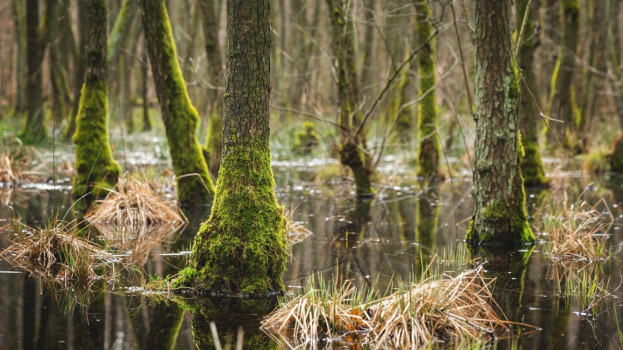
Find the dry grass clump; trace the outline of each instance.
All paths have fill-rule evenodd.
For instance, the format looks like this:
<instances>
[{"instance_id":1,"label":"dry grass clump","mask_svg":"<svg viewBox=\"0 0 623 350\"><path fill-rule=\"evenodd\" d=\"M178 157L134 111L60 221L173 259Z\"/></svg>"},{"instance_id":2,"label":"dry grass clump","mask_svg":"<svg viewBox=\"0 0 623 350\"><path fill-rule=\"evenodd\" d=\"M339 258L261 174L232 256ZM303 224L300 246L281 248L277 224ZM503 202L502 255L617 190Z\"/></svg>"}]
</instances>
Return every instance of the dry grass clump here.
<instances>
[{"instance_id":1,"label":"dry grass clump","mask_svg":"<svg viewBox=\"0 0 623 350\"><path fill-rule=\"evenodd\" d=\"M418 283L409 283L398 288L393 294L373 300L371 293L361 293L347 283L338 288L311 288L302 295L281 303L280 307L267 316L262 323L263 330L280 336L282 341L289 344L288 339L293 340L295 344L315 342L328 339L346 341L355 338L357 343L368 342L381 346L400 348L412 348L436 342L452 342L477 341L485 335L494 338L497 332L508 329L510 322L497 314L501 311L494 302L489 288L493 280L484 280L482 266L451 277L446 275L429 278Z\"/></svg>"},{"instance_id":2,"label":"dry grass clump","mask_svg":"<svg viewBox=\"0 0 623 350\"><path fill-rule=\"evenodd\" d=\"M0 253L1 256L13 265L31 274L54 280L65 285L78 285L89 286L99 278L98 270L108 267L114 259L112 255L86 239L79 236L80 231L76 222L61 223L41 229L36 229L17 223L12 230L18 234L17 238L10 246Z\"/></svg>"},{"instance_id":3,"label":"dry grass clump","mask_svg":"<svg viewBox=\"0 0 623 350\"><path fill-rule=\"evenodd\" d=\"M11 159L9 155L3 152L0 156L0 182L5 183L12 183L17 182L18 176L13 170Z\"/></svg>"},{"instance_id":4,"label":"dry grass clump","mask_svg":"<svg viewBox=\"0 0 623 350\"><path fill-rule=\"evenodd\" d=\"M166 201L150 187L149 183L133 178L121 178L113 191L112 189L104 200L99 201L95 209L88 212L85 217L87 221L91 223L112 224L130 231L139 231L148 226L166 223L176 223L180 226L188 220L177 206L174 200Z\"/></svg>"},{"instance_id":5,"label":"dry grass clump","mask_svg":"<svg viewBox=\"0 0 623 350\"><path fill-rule=\"evenodd\" d=\"M302 242L305 239L313 234L312 232L299 223L294 221L290 219L286 219L286 237L289 244L292 245Z\"/></svg>"},{"instance_id":6,"label":"dry grass clump","mask_svg":"<svg viewBox=\"0 0 623 350\"><path fill-rule=\"evenodd\" d=\"M565 195L561 208L549 208L552 212L540 219L542 226L540 231L547 235L550 260L557 262L584 261L590 262L609 258L605 248L606 234L614 221L606 203L603 199L593 206L582 200L568 206Z\"/></svg>"}]
</instances>

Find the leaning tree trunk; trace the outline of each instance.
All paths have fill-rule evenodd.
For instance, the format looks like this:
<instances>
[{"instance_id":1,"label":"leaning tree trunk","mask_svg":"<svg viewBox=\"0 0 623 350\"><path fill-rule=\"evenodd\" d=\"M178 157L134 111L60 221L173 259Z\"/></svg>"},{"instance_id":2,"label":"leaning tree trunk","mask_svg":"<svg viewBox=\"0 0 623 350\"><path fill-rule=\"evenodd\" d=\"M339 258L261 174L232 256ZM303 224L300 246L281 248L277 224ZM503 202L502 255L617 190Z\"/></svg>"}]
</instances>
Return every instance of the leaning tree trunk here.
<instances>
[{"instance_id":1,"label":"leaning tree trunk","mask_svg":"<svg viewBox=\"0 0 623 350\"><path fill-rule=\"evenodd\" d=\"M579 23L578 24L579 10L578 0L564 0L561 5L561 12L563 28L562 41L557 62L552 75L550 100L548 112L551 117L563 122L550 121L549 125L552 141L559 142L567 148L571 148L570 134L575 128L575 124L577 117L577 109L572 81L575 64L575 53L578 41Z\"/></svg>"},{"instance_id":2,"label":"leaning tree trunk","mask_svg":"<svg viewBox=\"0 0 623 350\"><path fill-rule=\"evenodd\" d=\"M367 129L363 122L363 117L360 107L359 84L357 78L356 62L352 24L350 16L347 12L346 0L326 0L329 8L331 20L331 45L335 60L335 67L337 72L338 96L338 120L340 136L340 146L339 153L341 163L352 170L355 180L357 196L362 197L372 197L374 193L371 183L371 179L373 172L372 156L367 149L366 139Z\"/></svg>"},{"instance_id":3,"label":"leaning tree trunk","mask_svg":"<svg viewBox=\"0 0 623 350\"><path fill-rule=\"evenodd\" d=\"M76 131L72 139L76 145L76 167L77 173L73 180L73 187L72 194L76 197L86 196L87 207L92 200L106 194L102 189L111 188L116 184L121 168L118 163L114 161L109 143L108 128L108 91L107 76L108 72L107 59L107 25L108 9L106 0L89 0L85 7L86 31L86 71L76 121Z\"/></svg>"},{"instance_id":4,"label":"leaning tree trunk","mask_svg":"<svg viewBox=\"0 0 623 350\"><path fill-rule=\"evenodd\" d=\"M416 27L418 42L423 45L418 57L419 79L420 83L418 92L421 100L418 106L418 124L420 145L418 153L418 175L427 179L439 176L439 167L441 156L441 146L439 136L436 125L437 114L436 97L435 91L436 87L436 42L435 38L430 38L433 33L433 29L431 23L431 12L426 0L415 0L416 12Z\"/></svg>"},{"instance_id":5,"label":"leaning tree trunk","mask_svg":"<svg viewBox=\"0 0 623 350\"><path fill-rule=\"evenodd\" d=\"M177 195L180 202L188 204L193 203L208 203L212 201L214 193L214 187L196 135L196 131L199 117L190 100L177 58L177 54L164 0L141 0L142 12L142 20L156 92L161 109L174 170L177 177Z\"/></svg>"},{"instance_id":6,"label":"leaning tree trunk","mask_svg":"<svg viewBox=\"0 0 623 350\"><path fill-rule=\"evenodd\" d=\"M215 290L225 293L246 293L259 294L283 289L281 275L285 268L287 255L283 207L278 204L275 195L269 143L270 53L269 0L227 0L227 60L225 85L223 143L223 160L219 173L217 190L210 219L202 225L195 239L190 267L181 275L190 278L183 282L199 289Z\"/></svg>"},{"instance_id":7,"label":"leaning tree trunk","mask_svg":"<svg viewBox=\"0 0 623 350\"><path fill-rule=\"evenodd\" d=\"M519 39L519 44L518 65L521 71L520 92L519 115L519 125L521 133L521 139L525 153L524 157L521 162L521 167L526 186L537 187L545 185L547 182L544 175L543 167L539 150L538 137L538 127L540 118L537 107L537 92L533 67L534 52L536 48L535 37L535 29L533 17L538 16L538 8L534 2L531 8L527 8L531 0L517 0L516 5L516 15L517 33L523 31L523 35ZM528 17L523 25L524 15Z\"/></svg>"},{"instance_id":8,"label":"leaning tree trunk","mask_svg":"<svg viewBox=\"0 0 623 350\"><path fill-rule=\"evenodd\" d=\"M476 5L476 29L475 38L476 60L476 140L473 196L475 200L476 210L466 235L466 241L478 245L506 245L513 246L534 241L534 236L527 222L525 208L525 196L520 167L520 162L522 155L521 145L518 135L518 104L519 88L517 72L512 53L511 2L492 0Z\"/></svg>"},{"instance_id":9,"label":"leaning tree trunk","mask_svg":"<svg viewBox=\"0 0 623 350\"><path fill-rule=\"evenodd\" d=\"M24 143L32 144L41 142L47 139L48 134L44 122L42 84L42 64L44 49L44 44L39 31L39 7L38 0L27 0L26 3L27 59L27 71L26 94L28 106L26 120L23 128L19 136Z\"/></svg>"}]
</instances>

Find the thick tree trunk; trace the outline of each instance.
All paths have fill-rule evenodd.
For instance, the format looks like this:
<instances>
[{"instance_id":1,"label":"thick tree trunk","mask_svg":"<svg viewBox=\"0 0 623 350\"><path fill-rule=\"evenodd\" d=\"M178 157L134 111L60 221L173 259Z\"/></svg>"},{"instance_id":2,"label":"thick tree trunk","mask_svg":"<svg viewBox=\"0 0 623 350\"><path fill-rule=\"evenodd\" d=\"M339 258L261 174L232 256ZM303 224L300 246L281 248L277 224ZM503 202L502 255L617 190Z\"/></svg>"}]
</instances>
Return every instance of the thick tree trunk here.
<instances>
[{"instance_id":1,"label":"thick tree trunk","mask_svg":"<svg viewBox=\"0 0 623 350\"><path fill-rule=\"evenodd\" d=\"M537 92L533 67L534 53L536 48L534 19L538 16L538 8L535 2L532 2L532 7L528 9L529 0L517 0L516 5L516 23L517 33L521 32L524 15L526 15L526 21L524 26L519 49L518 60L521 75L520 86L519 123L521 134L521 139L525 153L521 163L522 172L526 186L537 187L547 184L545 177L539 149L538 138L538 127L540 119L537 106L538 101L536 101Z\"/></svg>"},{"instance_id":2,"label":"thick tree trunk","mask_svg":"<svg viewBox=\"0 0 623 350\"><path fill-rule=\"evenodd\" d=\"M436 124L437 116L436 96L435 92L436 88L436 38L429 39L433 33L433 29L431 23L431 12L426 0L415 0L416 12L416 34L420 45L424 45L418 55L419 89L420 102L418 105L418 117L419 140L420 144L418 154L418 175L427 179L439 176L439 168L441 157L441 146Z\"/></svg>"},{"instance_id":3,"label":"thick tree trunk","mask_svg":"<svg viewBox=\"0 0 623 350\"><path fill-rule=\"evenodd\" d=\"M534 236L527 222L525 208L525 197L520 167L520 161L522 156L521 146L518 136L518 103L519 89L518 78L512 52L510 1L488 1L486 6L480 2L476 8L476 32L475 37L476 59L476 133L474 184L473 196L475 200L476 209L466 236L468 242L478 245L504 245L513 246L534 241Z\"/></svg>"},{"instance_id":4,"label":"thick tree trunk","mask_svg":"<svg viewBox=\"0 0 623 350\"><path fill-rule=\"evenodd\" d=\"M326 0L329 8L331 20L331 45L335 60L335 68L337 73L338 95L338 120L340 136L340 146L339 153L341 163L352 170L355 180L357 196L362 197L372 197L374 193L371 183L371 179L373 172L372 158L367 149L366 139L367 129L365 125L361 125L363 117L360 104L359 86L357 74L353 32L350 16L346 11L345 0Z\"/></svg>"},{"instance_id":5,"label":"thick tree trunk","mask_svg":"<svg viewBox=\"0 0 623 350\"><path fill-rule=\"evenodd\" d=\"M575 53L578 42L579 22L578 24L579 11L578 0L566 0L562 2L561 12L563 28L562 41L557 62L552 75L551 86L551 92L548 112L551 117L563 122L550 121L549 126L552 141L559 142L567 148L571 147L570 133L576 129L575 124L578 117L578 113L577 108L572 81L575 64Z\"/></svg>"},{"instance_id":6,"label":"thick tree trunk","mask_svg":"<svg viewBox=\"0 0 623 350\"><path fill-rule=\"evenodd\" d=\"M47 3L45 19L45 25L46 41L49 47L50 77L52 88L52 111L53 117L58 124L65 119L70 113L71 103L70 89L68 77L69 62L64 45L64 39L68 36L72 34L66 24L69 20L69 3L58 0L52 0Z\"/></svg>"},{"instance_id":7,"label":"thick tree trunk","mask_svg":"<svg viewBox=\"0 0 623 350\"><path fill-rule=\"evenodd\" d=\"M122 168L114 161L109 143L108 122L107 45L106 46L108 9L106 0L89 0L85 5L86 33L86 72L76 121L77 125L73 140L76 145L76 167L77 173L73 180L72 194L77 198L87 194L86 201L87 207L93 199L108 194L101 189L114 187Z\"/></svg>"},{"instance_id":8,"label":"thick tree trunk","mask_svg":"<svg viewBox=\"0 0 623 350\"><path fill-rule=\"evenodd\" d=\"M223 96L222 92L223 82L223 66L220 47L218 39L218 30L219 26L216 5L214 0L200 0L198 4L200 8L203 18L202 24L204 37L205 47L208 63L208 77L212 86L209 91L208 96L208 113L209 123L205 146L206 159L211 174L216 175L219 169L222 157L222 130Z\"/></svg>"},{"instance_id":9,"label":"thick tree trunk","mask_svg":"<svg viewBox=\"0 0 623 350\"><path fill-rule=\"evenodd\" d=\"M214 188L196 135L196 131L199 117L190 100L177 58L177 54L164 0L141 0L142 12L142 21L158 100L160 104L172 161L177 180L177 191L178 199L183 203L208 203L212 201L214 193Z\"/></svg>"},{"instance_id":10,"label":"thick tree trunk","mask_svg":"<svg viewBox=\"0 0 623 350\"><path fill-rule=\"evenodd\" d=\"M44 44L39 31L39 7L38 0L26 0L26 7L27 54L27 75L26 94L28 102L28 110L24 127L19 135L23 142L29 144L38 143L46 140L48 136L45 124L43 109L42 80L42 62L44 50Z\"/></svg>"},{"instance_id":11,"label":"thick tree trunk","mask_svg":"<svg viewBox=\"0 0 623 350\"><path fill-rule=\"evenodd\" d=\"M281 275L284 270L287 257L283 208L276 202L269 144L270 51L269 7L268 0L227 0L227 63L225 81L223 144L223 161L220 169L216 195L210 219L202 225L195 239L191 265L186 271L194 271L186 276L195 280L186 282L200 289L216 290L225 293L245 293L260 294L283 289Z\"/></svg>"}]
</instances>

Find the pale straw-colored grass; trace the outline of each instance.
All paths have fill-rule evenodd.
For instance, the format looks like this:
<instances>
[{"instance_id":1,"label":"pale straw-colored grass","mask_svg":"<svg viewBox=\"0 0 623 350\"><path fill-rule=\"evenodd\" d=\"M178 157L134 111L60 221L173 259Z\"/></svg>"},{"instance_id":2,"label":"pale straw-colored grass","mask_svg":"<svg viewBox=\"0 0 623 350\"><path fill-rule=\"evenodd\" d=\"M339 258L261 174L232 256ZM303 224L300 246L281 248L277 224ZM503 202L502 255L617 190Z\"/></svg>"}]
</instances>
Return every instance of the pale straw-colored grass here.
<instances>
[{"instance_id":1,"label":"pale straw-colored grass","mask_svg":"<svg viewBox=\"0 0 623 350\"><path fill-rule=\"evenodd\" d=\"M141 181L137 179L125 177L120 179L115 187L107 196L104 200L99 201L93 210L91 210L86 214L85 218L89 223L111 224L131 230L138 231L144 227L157 224L168 223L176 223L181 225L187 221L187 219L179 208L174 200L165 200L152 188L147 181Z\"/></svg>"},{"instance_id":2,"label":"pale straw-colored grass","mask_svg":"<svg viewBox=\"0 0 623 350\"><path fill-rule=\"evenodd\" d=\"M375 300L370 292L359 292L347 282L338 288L324 285L309 288L301 295L282 302L279 307L263 320L262 329L290 348L306 347L310 344L328 340L342 342L369 343L386 348L414 348L440 342L462 343L467 342L479 342L482 338L493 339L499 332L507 330L512 323L507 320L493 299L490 288L493 280L484 279L482 266L462 273L454 277L443 275L429 278L417 283L403 284L391 294Z\"/></svg>"},{"instance_id":3,"label":"pale straw-colored grass","mask_svg":"<svg viewBox=\"0 0 623 350\"><path fill-rule=\"evenodd\" d=\"M557 208L549 207L550 212L542 217L540 231L546 235L549 258L553 261L557 262L586 261L590 262L600 260L607 259L609 255L606 246L607 233L614 221L614 218L609 210L606 202L602 199L592 206L585 201L581 200L569 205L565 194L561 206Z\"/></svg>"},{"instance_id":4,"label":"pale straw-colored grass","mask_svg":"<svg viewBox=\"0 0 623 350\"><path fill-rule=\"evenodd\" d=\"M18 178L17 173L13 169L12 163L9 154L3 153L0 156L0 182L5 183L12 183L17 182Z\"/></svg>"},{"instance_id":5,"label":"pale straw-colored grass","mask_svg":"<svg viewBox=\"0 0 623 350\"><path fill-rule=\"evenodd\" d=\"M299 223L287 218L286 221L286 237L289 244L291 246L301 242L305 239L313 234L312 232Z\"/></svg>"},{"instance_id":6,"label":"pale straw-colored grass","mask_svg":"<svg viewBox=\"0 0 623 350\"><path fill-rule=\"evenodd\" d=\"M75 221L68 223L58 222L45 228L36 229L17 223L13 227L13 232L17 233L17 238L10 246L0 253L1 256L14 266L34 275L53 280L65 285L75 284L89 286L102 276L97 270L109 267L114 259L112 255L87 239L79 236L80 230Z\"/></svg>"}]
</instances>

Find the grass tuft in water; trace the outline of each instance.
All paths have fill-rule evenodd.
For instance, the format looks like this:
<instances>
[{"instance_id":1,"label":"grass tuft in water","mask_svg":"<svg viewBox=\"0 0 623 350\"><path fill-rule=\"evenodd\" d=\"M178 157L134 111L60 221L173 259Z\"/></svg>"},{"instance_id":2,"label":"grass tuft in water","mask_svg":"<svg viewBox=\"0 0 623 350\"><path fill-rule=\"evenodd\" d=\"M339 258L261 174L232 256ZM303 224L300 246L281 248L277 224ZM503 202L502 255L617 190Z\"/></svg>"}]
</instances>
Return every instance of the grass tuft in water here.
<instances>
[{"instance_id":1,"label":"grass tuft in water","mask_svg":"<svg viewBox=\"0 0 623 350\"><path fill-rule=\"evenodd\" d=\"M109 270L113 260L113 256L95 244L81 236L81 230L75 220L68 223L55 221L43 229L36 229L16 222L13 228L18 237L9 247L0 253L1 256L14 266L23 270L33 275L40 276L48 280L53 280L65 286L82 286L89 287L96 281L103 277L100 272Z\"/></svg>"},{"instance_id":2,"label":"grass tuft in water","mask_svg":"<svg viewBox=\"0 0 623 350\"><path fill-rule=\"evenodd\" d=\"M375 288L359 291L348 282L340 283L336 280L328 284L323 280L312 281L301 295L286 297L277 308L262 321L262 329L270 335L288 344L312 344L325 340L352 343L371 343L381 347L410 348L440 342L460 343L494 338L496 333L508 329L511 323L507 321L494 301L489 287L493 281L484 279L482 265L453 277L428 273L418 282L399 283L392 293L380 298L373 292Z\"/></svg>"}]
</instances>

